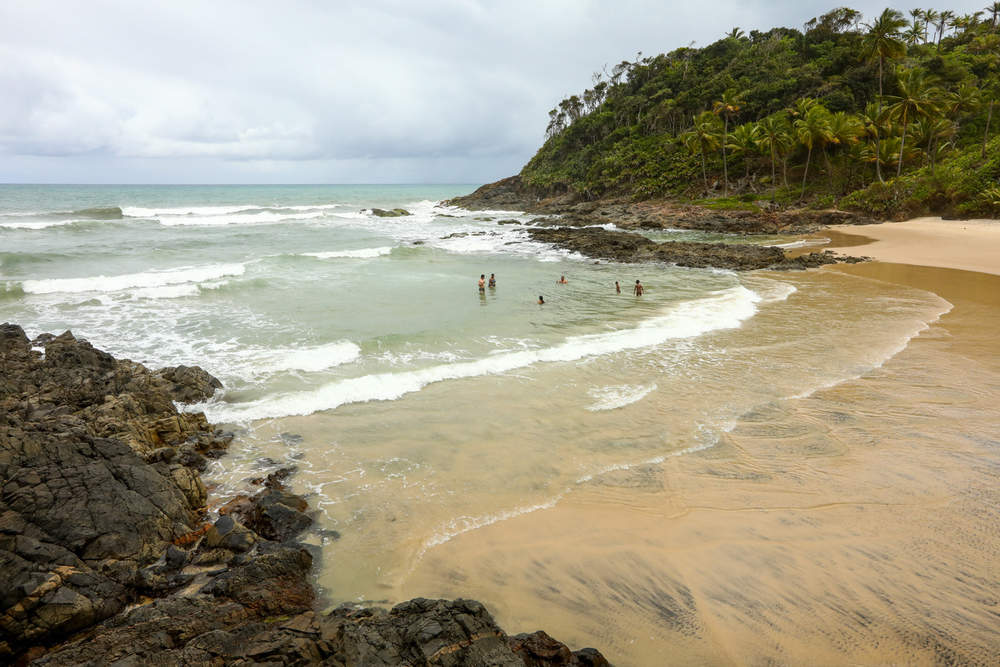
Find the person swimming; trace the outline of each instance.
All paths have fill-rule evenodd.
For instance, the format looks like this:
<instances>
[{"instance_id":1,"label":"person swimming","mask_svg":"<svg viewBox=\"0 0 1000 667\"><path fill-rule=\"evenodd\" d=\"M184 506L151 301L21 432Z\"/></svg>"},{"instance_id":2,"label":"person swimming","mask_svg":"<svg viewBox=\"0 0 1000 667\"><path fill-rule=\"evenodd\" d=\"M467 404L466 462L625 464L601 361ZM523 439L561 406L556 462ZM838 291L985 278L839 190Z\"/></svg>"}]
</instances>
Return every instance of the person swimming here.
<instances>
[{"instance_id":1,"label":"person swimming","mask_svg":"<svg viewBox=\"0 0 1000 667\"><path fill-rule=\"evenodd\" d=\"M641 285L640 280L637 279L633 291L636 296L641 296L644 291L644 287Z\"/></svg>"},{"instance_id":2,"label":"person swimming","mask_svg":"<svg viewBox=\"0 0 1000 667\"><path fill-rule=\"evenodd\" d=\"M568 282L563 274L560 279L557 282L557 284L568 284Z\"/></svg>"},{"instance_id":3,"label":"person swimming","mask_svg":"<svg viewBox=\"0 0 1000 667\"><path fill-rule=\"evenodd\" d=\"M539 295L538 301L538 305L543 305L545 304L544 297L541 295Z\"/></svg>"},{"instance_id":4,"label":"person swimming","mask_svg":"<svg viewBox=\"0 0 1000 667\"><path fill-rule=\"evenodd\" d=\"M620 289L619 281L615 281L615 283L616 293L619 294L621 293L621 287Z\"/></svg>"},{"instance_id":5,"label":"person swimming","mask_svg":"<svg viewBox=\"0 0 1000 667\"><path fill-rule=\"evenodd\" d=\"M480 278L478 281L478 288L480 292L485 292L485 274L481 274Z\"/></svg>"},{"instance_id":6,"label":"person swimming","mask_svg":"<svg viewBox=\"0 0 1000 667\"><path fill-rule=\"evenodd\" d=\"M496 283L495 274L491 273L491 275L488 282L488 286L491 288L495 288L496 287Z\"/></svg>"}]
</instances>

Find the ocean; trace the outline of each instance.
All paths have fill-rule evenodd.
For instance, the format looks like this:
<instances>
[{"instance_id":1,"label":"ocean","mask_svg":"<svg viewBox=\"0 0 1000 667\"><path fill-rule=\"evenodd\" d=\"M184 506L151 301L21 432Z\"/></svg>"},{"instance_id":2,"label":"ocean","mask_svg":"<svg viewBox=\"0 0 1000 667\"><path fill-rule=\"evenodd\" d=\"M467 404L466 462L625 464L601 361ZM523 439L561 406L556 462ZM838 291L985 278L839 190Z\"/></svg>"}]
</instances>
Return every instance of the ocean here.
<instances>
[{"instance_id":1,"label":"ocean","mask_svg":"<svg viewBox=\"0 0 1000 667\"><path fill-rule=\"evenodd\" d=\"M951 307L934 294L833 271L747 273L596 261L529 240L522 229L534 216L501 211L468 211L439 204L476 186L54 186L0 185L0 320L18 323L31 335L68 330L113 354L155 367L197 363L226 386L209 402L191 407L237 434L231 449L207 474L216 504L248 488L248 479L285 466L297 467L291 483L317 510L317 527L307 538L320 556L317 581L329 601L385 602L461 589L447 566L413 575L439 546L495 524L551 508L576 497L619 498L605 480L714 447L741 416L875 370ZM485 592L514 632L531 598L498 581ZM655 239L748 241L743 238L658 229ZM398 207L412 215L380 218L371 211ZM565 614L606 615L607 610L565 607ZM496 276L496 288L476 289L482 274ZM609 570L628 580L628 560ZM638 278L647 290L640 298L630 292Z\"/></svg>"}]
</instances>

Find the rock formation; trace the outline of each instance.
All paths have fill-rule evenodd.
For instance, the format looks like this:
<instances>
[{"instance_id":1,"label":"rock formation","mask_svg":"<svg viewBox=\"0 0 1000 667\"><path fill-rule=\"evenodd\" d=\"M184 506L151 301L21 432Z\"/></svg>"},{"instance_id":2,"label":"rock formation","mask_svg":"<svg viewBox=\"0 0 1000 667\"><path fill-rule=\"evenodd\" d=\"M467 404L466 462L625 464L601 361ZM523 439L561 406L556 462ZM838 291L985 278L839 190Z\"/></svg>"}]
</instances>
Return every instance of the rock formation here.
<instances>
[{"instance_id":1,"label":"rock formation","mask_svg":"<svg viewBox=\"0 0 1000 667\"><path fill-rule=\"evenodd\" d=\"M44 334L31 342L18 325L0 325L0 480L0 661L42 665L113 664L122 665L168 664L493 665L607 665L607 661L593 648L574 653L543 633L507 637L479 602L415 599L388 610L341 607L325 615L315 611L316 595L309 579L313 558L294 538L311 523L306 502L282 485L287 470L257 481L259 492L231 499L211 522L205 509L206 491L199 475L209 457L222 455L233 436L210 426L201 413L179 413L173 402L205 401L222 385L199 367L180 366L154 372L128 360L117 360L67 332L59 336Z\"/></svg>"}]
</instances>

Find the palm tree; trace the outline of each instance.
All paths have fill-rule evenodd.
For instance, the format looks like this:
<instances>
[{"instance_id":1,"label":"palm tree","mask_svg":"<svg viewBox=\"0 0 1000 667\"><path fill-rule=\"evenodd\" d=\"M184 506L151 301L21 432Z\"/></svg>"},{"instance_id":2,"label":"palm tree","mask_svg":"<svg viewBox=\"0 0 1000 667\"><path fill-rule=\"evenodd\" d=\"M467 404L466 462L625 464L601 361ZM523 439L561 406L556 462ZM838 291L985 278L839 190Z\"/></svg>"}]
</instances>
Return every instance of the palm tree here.
<instances>
[{"instance_id":1,"label":"palm tree","mask_svg":"<svg viewBox=\"0 0 1000 667\"><path fill-rule=\"evenodd\" d=\"M991 14L991 27L995 30L1000 22L1000 1L996 1L984 8L985 12Z\"/></svg>"},{"instance_id":2,"label":"palm tree","mask_svg":"<svg viewBox=\"0 0 1000 667\"><path fill-rule=\"evenodd\" d=\"M920 41L921 41L925 32L923 23L919 21L914 21L906 32L903 33L903 37L907 45L914 46Z\"/></svg>"},{"instance_id":3,"label":"palm tree","mask_svg":"<svg viewBox=\"0 0 1000 667\"><path fill-rule=\"evenodd\" d=\"M735 39L739 39L745 36L745 34L743 30L735 26L731 31L726 34L727 38Z\"/></svg>"},{"instance_id":4,"label":"palm tree","mask_svg":"<svg viewBox=\"0 0 1000 667\"><path fill-rule=\"evenodd\" d=\"M935 25L937 21L939 16L938 12L932 9L929 9L924 12L923 17L925 24L925 38L924 42L926 43L928 34L927 31L931 26Z\"/></svg>"},{"instance_id":5,"label":"palm tree","mask_svg":"<svg viewBox=\"0 0 1000 667\"><path fill-rule=\"evenodd\" d=\"M897 10L887 8L882 13L872 24L866 24L868 32L865 38L865 43L868 50L870 59L877 59L879 64L879 85L878 114L881 114L881 108L883 92L883 76L884 64L888 60L900 57L905 54L906 50L905 44L900 40L900 32L907 24L901 13ZM880 163L876 160L876 171L878 178L882 181ZM879 136L875 134L876 153L878 153Z\"/></svg>"},{"instance_id":6,"label":"palm tree","mask_svg":"<svg viewBox=\"0 0 1000 667\"><path fill-rule=\"evenodd\" d=\"M940 52L940 47L941 39L943 38L945 29L949 24L951 20L955 17L955 13L950 10L943 10L938 14L937 29L938 36L937 41L937 51Z\"/></svg>"},{"instance_id":7,"label":"palm tree","mask_svg":"<svg viewBox=\"0 0 1000 667\"><path fill-rule=\"evenodd\" d=\"M829 113L822 105L814 105L803 117L796 120L794 124L796 134L799 140L807 149L807 159L803 175L802 190L800 198L804 197L805 188L811 156L814 147L818 146L822 148L833 139L829 119Z\"/></svg>"},{"instance_id":8,"label":"palm tree","mask_svg":"<svg viewBox=\"0 0 1000 667\"><path fill-rule=\"evenodd\" d=\"M691 129L681 135L681 140L691 153L699 153L701 157L701 162L706 193L709 188L707 176L705 155L707 151L713 151L718 147L719 136L718 117L707 111L693 118L694 123Z\"/></svg>"},{"instance_id":9,"label":"palm tree","mask_svg":"<svg viewBox=\"0 0 1000 667\"><path fill-rule=\"evenodd\" d=\"M729 89L722 95L722 99L713 103L713 112L717 115L721 115L724 121L724 127L723 140L721 143L724 168L724 196L728 196L728 170L726 150L726 145L728 138L728 123L731 117L736 115L745 103L742 98L743 94Z\"/></svg>"},{"instance_id":10,"label":"palm tree","mask_svg":"<svg viewBox=\"0 0 1000 667\"><path fill-rule=\"evenodd\" d=\"M758 141L760 146L769 152L771 160L771 176L772 188L776 186L776 159L778 155L783 155L791 145L792 139L790 132L791 128L785 119L779 115L775 114L764 118L758 124L760 132ZM787 188L787 170L783 169L784 184Z\"/></svg>"},{"instance_id":11,"label":"palm tree","mask_svg":"<svg viewBox=\"0 0 1000 667\"><path fill-rule=\"evenodd\" d=\"M846 153L853 144L857 143L858 139L865 131L861 121L856 115L840 111L830 115L829 119L831 138L831 143L843 149L841 152ZM833 171L827 160L831 184L833 180Z\"/></svg>"},{"instance_id":12,"label":"palm tree","mask_svg":"<svg viewBox=\"0 0 1000 667\"><path fill-rule=\"evenodd\" d=\"M749 179L749 174L750 158L757 150L761 131L757 123L750 122L736 127L730 136L728 146L735 153L740 153L743 157L745 169L745 179Z\"/></svg>"},{"instance_id":13,"label":"palm tree","mask_svg":"<svg viewBox=\"0 0 1000 667\"><path fill-rule=\"evenodd\" d=\"M988 141L991 121L994 107L997 95L1000 94L1000 88L995 84L987 89L987 93L989 101L986 125L983 138L981 156L984 160L986 157L986 148Z\"/></svg>"},{"instance_id":14,"label":"palm tree","mask_svg":"<svg viewBox=\"0 0 1000 667\"><path fill-rule=\"evenodd\" d=\"M917 121L914 126L914 131L916 135L916 143L923 143L927 146L924 151L927 156L932 176L935 169L937 155L943 151L947 141L954 137L957 132L957 124L945 118L925 118Z\"/></svg>"},{"instance_id":15,"label":"palm tree","mask_svg":"<svg viewBox=\"0 0 1000 667\"><path fill-rule=\"evenodd\" d=\"M908 123L921 117L928 118L938 113L938 101L942 92L932 84L921 70L910 70L898 78L899 95L888 97L895 102L887 109L890 119L899 119L902 130L897 168L897 177L901 175Z\"/></svg>"}]
</instances>

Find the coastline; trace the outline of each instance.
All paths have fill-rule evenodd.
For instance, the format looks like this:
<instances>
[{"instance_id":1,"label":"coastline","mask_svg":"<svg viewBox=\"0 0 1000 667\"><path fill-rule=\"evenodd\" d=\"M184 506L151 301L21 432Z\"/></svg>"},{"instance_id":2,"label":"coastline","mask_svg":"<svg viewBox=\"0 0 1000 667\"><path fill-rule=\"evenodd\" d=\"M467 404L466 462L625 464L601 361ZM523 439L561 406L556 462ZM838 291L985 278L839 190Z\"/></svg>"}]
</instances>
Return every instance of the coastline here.
<instances>
[{"instance_id":1,"label":"coastline","mask_svg":"<svg viewBox=\"0 0 1000 667\"><path fill-rule=\"evenodd\" d=\"M494 588L485 579L506 580L508 603L497 611L497 619L544 620L561 636L592 638L624 665L754 662L833 664L985 664L995 659L1000 636L995 624L996 558L1000 553L995 426L1000 416L1000 345L993 334L1000 323L1000 280L996 266L982 265L982 256L1000 257L1000 222L976 223L974 245L939 238L963 222L917 221L838 231L831 247L860 247L877 261L820 269L936 293L953 306L879 368L804 396L771 403L742 416L716 447L620 472L564 498L558 505L461 535L442 545L422 563L403 590L451 591L455 580L483 596ZM610 560L629 562L636 578L627 580L604 564ZM935 257L913 251L933 230Z\"/></svg>"}]
</instances>

